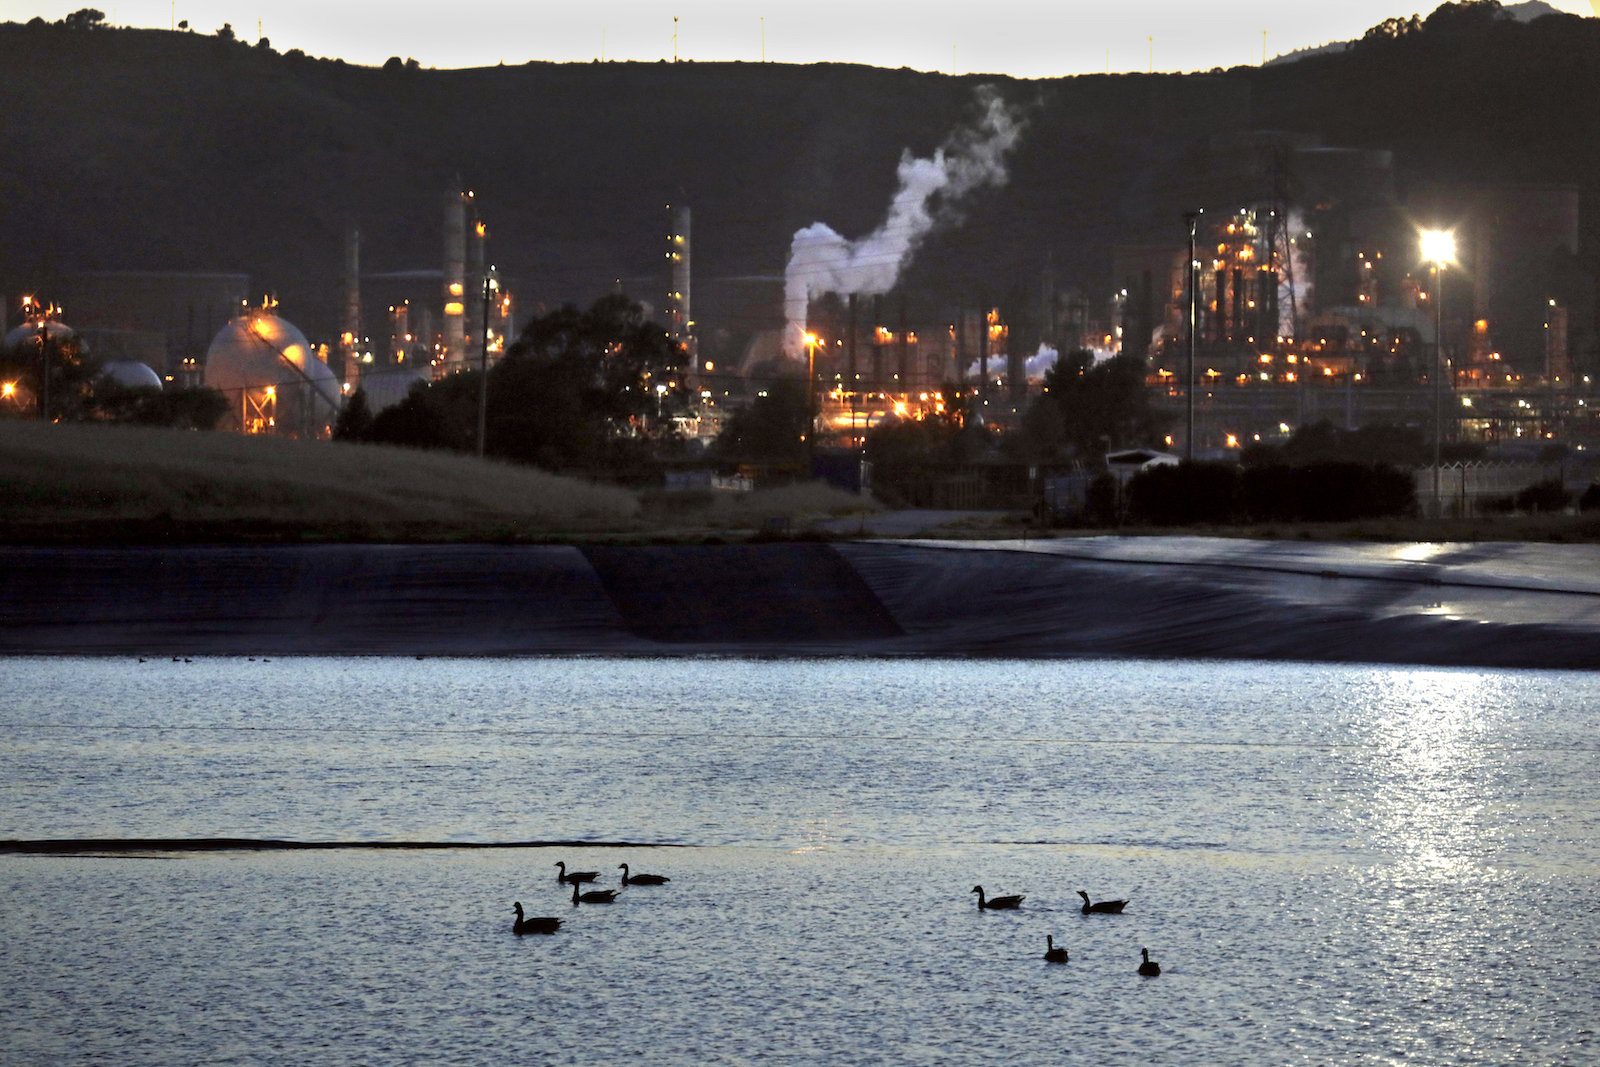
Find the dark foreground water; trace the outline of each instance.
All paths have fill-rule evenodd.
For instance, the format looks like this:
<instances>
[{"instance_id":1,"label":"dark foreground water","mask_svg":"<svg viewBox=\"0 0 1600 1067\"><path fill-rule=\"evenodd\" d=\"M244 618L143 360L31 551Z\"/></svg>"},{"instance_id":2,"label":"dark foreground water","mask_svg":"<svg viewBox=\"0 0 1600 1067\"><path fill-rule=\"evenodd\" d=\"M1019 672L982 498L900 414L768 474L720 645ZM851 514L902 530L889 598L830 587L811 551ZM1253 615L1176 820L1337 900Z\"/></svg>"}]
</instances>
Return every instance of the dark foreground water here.
<instances>
[{"instance_id":1,"label":"dark foreground water","mask_svg":"<svg viewBox=\"0 0 1600 1067\"><path fill-rule=\"evenodd\" d=\"M594 847L497 851L194 853L122 857L0 856L0 1063L417 1064L588 1063L638 1054L651 1064L1336 1063L1540 1064L1600 1062L1600 678L1588 675L1243 663L282 659L158 662L53 659L0 661L0 838L236 836L324 840L593 840ZM615 905L573 907L552 877L556 859L616 876L618 862L672 876L670 886L626 889ZM555 937L512 937L511 901L568 921ZM1027 893L1020 912L979 914L967 889L980 882L992 893ZM1133 899L1123 917L1080 916L1078 890ZM1064 967L1040 960L1048 932L1073 955ZM1135 975L1141 946L1164 964L1158 980Z\"/></svg>"}]
</instances>

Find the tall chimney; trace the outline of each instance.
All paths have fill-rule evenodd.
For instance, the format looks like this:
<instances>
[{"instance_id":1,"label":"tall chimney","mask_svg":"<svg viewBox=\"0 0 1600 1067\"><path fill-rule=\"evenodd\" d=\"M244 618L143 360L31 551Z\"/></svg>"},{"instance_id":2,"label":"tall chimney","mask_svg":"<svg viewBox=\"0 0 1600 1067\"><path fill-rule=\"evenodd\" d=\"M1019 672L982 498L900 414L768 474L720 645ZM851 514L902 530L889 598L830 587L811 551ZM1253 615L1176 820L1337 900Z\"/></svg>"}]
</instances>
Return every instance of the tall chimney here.
<instances>
[{"instance_id":1,"label":"tall chimney","mask_svg":"<svg viewBox=\"0 0 1600 1067\"><path fill-rule=\"evenodd\" d=\"M989 388L988 369L989 347L989 329L990 325L988 312L980 312L979 322L978 383L978 392L980 399L986 397Z\"/></svg>"},{"instance_id":2,"label":"tall chimney","mask_svg":"<svg viewBox=\"0 0 1600 1067\"><path fill-rule=\"evenodd\" d=\"M847 389L852 392L859 392L859 376L857 358L857 318L858 298L855 293L850 293L848 299L846 342L847 368Z\"/></svg>"},{"instance_id":3,"label":"tall chimney","mask_svg":"<svg viewBox=\"0 0 1600 1067\"><path fill-rule=\"evenodd\" d=\"M911 389L908 341L909 334L906 296L902 291L899 308L897 343L897 389L902 392L907 392Z\"/></svg>"},{"instance_id":4,"label":"tall chimney","mask_svg":"<svg viewBox=\"0 0 1600 1067\"><path fill-rule=\"evenodd\" d=\"M353 222L346 227L344 254L344 305L343 326L339 347L345 370L345 381L351 394L360 387L361 368L358 362L362 328L361 317L360 264L360 231Z\"/></svg>"},{"instance_id":5,"label":"tall chimney","mask_svg":"<svg viewBox=\"0 0 1600 1067\"><path fill-rule=\"evenodd\" d=\"M465 354L466 226L466 208L469 198L457 188L444 194L443 235L443 348L441 364L438 373L449 373L461 369Z\"/></svg>"},{"instance_id":6,"label":"tall chimney","mask_svg":"<svg viewBox=\"0 0 1600 1067\"><path fill-rule=\"evenodd\" d=\"M682 349L688 365L691 386L698 382L699 367L694 336L691 299L691 211L687 205L668 205L668 229L666 259L669 266L668 286L664 308L669 337Z\"/></svg>"},{"instance_id":7,"label":"tall chimney","mask_svg":"<svg viewBox=\"0 0 1600 1067\"><path fill-rule=\"evenodd\" d=\"M484 315L484 287L487 276L486 259L487 227L474 211L468 226L467 248L468 258L465 282L466 312L463 329L467 345L466 357L469 366L476 366L480 346L484 339L479 335L483 329Z\"/></svg>"}]
</instances>

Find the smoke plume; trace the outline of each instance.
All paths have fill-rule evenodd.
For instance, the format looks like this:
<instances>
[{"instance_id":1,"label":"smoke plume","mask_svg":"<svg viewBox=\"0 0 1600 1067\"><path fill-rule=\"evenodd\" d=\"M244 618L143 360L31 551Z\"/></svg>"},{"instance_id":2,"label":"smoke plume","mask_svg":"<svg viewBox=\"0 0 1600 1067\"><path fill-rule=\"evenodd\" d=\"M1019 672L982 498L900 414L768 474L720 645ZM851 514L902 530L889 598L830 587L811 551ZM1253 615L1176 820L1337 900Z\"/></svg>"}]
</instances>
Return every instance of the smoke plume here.
<instances>
[{"instance_id":1,"label":"smoke plume","mask_svg":"<svg viewBox=\"0 0 1600 1067\"><path fill-rule=\"evenodd\" d=\"M808 302L823 293L874 295L889 292L925 237L939 225L959 225L958 202L978 187L1004 185L1008 177L1004 158L1022 135L1022 117L1008 106L995 86L981 86L976 93L981 114L975 124L954 130L930 158L916 158L905 150L897 168L899 184L884 220L872 233L851 242L820 221L795 233L785 276L785 306L788 325L783 348L791 355L803 354Z\"/></svg>"}]
</instances>

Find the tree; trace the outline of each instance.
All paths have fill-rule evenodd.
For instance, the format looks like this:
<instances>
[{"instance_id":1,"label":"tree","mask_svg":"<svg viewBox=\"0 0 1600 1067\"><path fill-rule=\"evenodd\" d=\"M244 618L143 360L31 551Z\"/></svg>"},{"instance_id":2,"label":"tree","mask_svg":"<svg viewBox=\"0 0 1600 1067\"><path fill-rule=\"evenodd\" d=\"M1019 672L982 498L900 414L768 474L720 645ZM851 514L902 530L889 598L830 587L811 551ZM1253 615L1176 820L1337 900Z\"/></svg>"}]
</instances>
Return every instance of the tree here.
<instances>
[{"instance_id":1,"label":"tree","mask_svg":"<svg viewBox=\"0 0 1600 1067\"><path fill-rule=\"evenodd\" d=\"M676 437L672 419L684 410L683 353L672 344L661 326L646 319L640 306L621 295L610 295L582 313L570 304L531 321L500 363L488 373L486 454L552 469L588 469L626 465ZM417 383L403 401L379 413L365 431L354 434L354 439L418 447L469 451L475 449L480 371L458 373L435 383Z\"/></svg>"},{"instance_id":2,"label":"tree","mask_svg":"<svg viewBox=\"0 0 1600 1067\"><path fill-rule=\"evenodd\" d=\"M337 417L333 431L333 439L359 441L370 433L374 420L369 407L364 389L358 388L348 399Z\"/></svg>"},{"instance_id":3,"label":"tree","mask_svg":"<svg viewBox=\"0 0 1600 1067\"><path fill-rule=\"evenodd\" d=\"M736 412L727 420L713 447L717 455L730 460L764 463L796 463L805 460L804 439L810 414L804 384L796 380L780 380L773 383L747 407Z\"/></svg>"},{"instance_id":4,"label":"tree","mask_svg":"<svg viewBox=\"0 0 1600 1067\"><path fill-rule=\"evenodd\" d=\"M104 28L105 15L101 10L90 8L84 8L73 12L62 19L60 24L65 28L73 30L90 30Z\"/></svg>"},{"instance_id":5,"label":"tree","mask_svg":"<svg viewBox=\"0 0 1600 1067\"><path fill-rule=\"evenodd\" d=\"M230 23L225 22L216 32L216 36L220 39L226 41L231 41L235 40L235 33Z\"/></svg>"},{"instance_id":6,"label":"tree","mask_svg":"<svg viewBox=\"0 0 1600 1067\"><path fill-rule=\"evenodd\" d=\"M1132 356L1117 356L1097 364L1089 350L1067 352L1045 376L1045 392L1035 403L1056 405L1060 414L1063 440L1080 455L1095 455L1118 448L1155 444L1159 439L1161 420L1151 405L1144 381L1144 361Z\"/></svg>"},{"instance_id":7,"label":"tree","mask_svg":"<svg viewBox=\"0 0 1600 1067\"><path fill-rule=\"evenodd\" d=\"M620 293L602 297L586 312L567 305L530 321L503 361L491 372L488 402L489 447L496 455L544 466L563 467L617 464L646 446L676 437L672 420L686 409L687 388L683 378L685 356L660 325L646 319L642 307Z\"/></svg>"}]
</instances>

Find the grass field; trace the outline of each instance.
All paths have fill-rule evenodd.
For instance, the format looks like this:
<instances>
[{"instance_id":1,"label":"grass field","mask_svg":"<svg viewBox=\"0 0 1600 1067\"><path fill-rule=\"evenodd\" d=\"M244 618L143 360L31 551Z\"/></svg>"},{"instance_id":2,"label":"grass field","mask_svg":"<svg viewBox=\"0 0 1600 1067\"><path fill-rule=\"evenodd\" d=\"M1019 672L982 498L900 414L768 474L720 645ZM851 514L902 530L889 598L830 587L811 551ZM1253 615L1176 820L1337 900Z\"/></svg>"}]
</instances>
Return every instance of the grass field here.
<instances>
[{"instance_id":1,"label":"grass field","mask_svg":"<svg viewBox=\"0 0 1600 1067\"><path fill-rule=\"evenodd\" d=\"M412 541L539 541L623 537L700 537L709 530L754 531L776 515L801 525L807 517L877 509L873 502L817 484L753 493L736 500L708 496L660 506L660 494L644 494L657 504L646 508L634 491L456 454L353 444L132 427L0 420L0 540L11 542L102 542L280 540Z\"/></svg>"}]
</instances>

